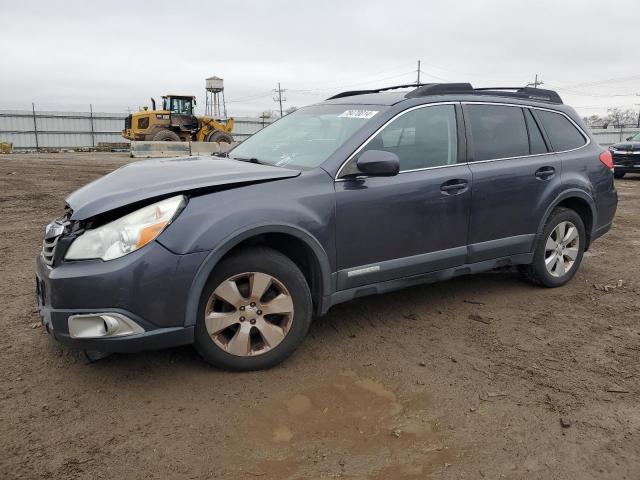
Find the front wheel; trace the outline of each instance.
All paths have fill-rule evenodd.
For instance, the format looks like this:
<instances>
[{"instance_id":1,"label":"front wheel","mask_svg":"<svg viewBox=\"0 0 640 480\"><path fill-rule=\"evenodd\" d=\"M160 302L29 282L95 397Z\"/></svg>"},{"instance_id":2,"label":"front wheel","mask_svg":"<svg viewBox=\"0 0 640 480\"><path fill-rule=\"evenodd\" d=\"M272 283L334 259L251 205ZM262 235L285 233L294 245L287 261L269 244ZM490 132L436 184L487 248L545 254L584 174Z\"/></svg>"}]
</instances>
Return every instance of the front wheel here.
<instances>
[{"instance_id":1,"label":"front wheel","mask_svg":"<svg viewBox=\"0 0 640 480\"><path fill-rule=\"evenodd\" d=\"M614 178L619 179L623 178L625 176L626 172L614 172Z\"/></svg>"},{"instance_id":2,"label":"front wheel","mask_svg":"<svg viewBox=\"0 0 640 480\"><path fill-rule=\"evenodd\" d=\"M170 130L166 129L162 129L153 134L152 141L171 141L175 142L182 141L178 134Z\"/></svg>"},{"instance_id":3,"label":"front wheel","mask_svg":"<svg viewBox=\"0 0 640 480\"><path fill-rule=\"evenodd\" d=\"M252 248L243 250L224 260L217 266L202 292L195 332L195 348L204 359L215 366L228 370L245 371L270 368L286 359L300 345L308 330L312 315L312 301L308 285L303 274L294 262L277 251L267 248Z\"/></svg>"},{"instance_id":4,"label":"front wheel","mask_svg":"<svg viewBox=\"0 0 640 480\"><path fill-rule=\"evenodd\" d=\"M229 144L233 143L233 137L229 134L225 132L220 131L216 131L209 134L206 139L207 142L212 142L225 143Z\"/></svg>"},{"instance_id":5,"label":"front wheel","mask_svg":"<svg viewBox=\"0 0 640 480\"><path fill-rule=\"evenodd\" d=\"M558 287L567 283L576 273L580 265L586 244L586 237L584 224L581 218L574 210L558 207L552 211L541 233L536 240L533 260L532 264L520 266L520 271L526 279L536 284L547 287Z\"/></svg>"}]
</instances>

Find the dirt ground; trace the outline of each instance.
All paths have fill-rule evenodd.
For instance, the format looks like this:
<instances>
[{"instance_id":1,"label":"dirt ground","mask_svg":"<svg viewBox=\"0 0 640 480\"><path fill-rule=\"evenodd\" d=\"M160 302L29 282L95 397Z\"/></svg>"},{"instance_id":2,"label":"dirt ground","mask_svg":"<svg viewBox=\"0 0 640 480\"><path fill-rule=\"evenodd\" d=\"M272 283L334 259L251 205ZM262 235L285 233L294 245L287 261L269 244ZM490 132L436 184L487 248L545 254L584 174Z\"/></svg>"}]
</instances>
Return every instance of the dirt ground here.
<instances>
[{"instance_id":1,"label":"dirt ground","mask_svg":"<svg viewBox=\"0 0 640 480\"><path fill-rule=\"evenodd\" d=\"M40 249L44 226L62 212L64 196L80 186L128 161L126 154L80 154L0 155L0 331L0 478L237 479L483 479L639 479L640 470L640 175L617 182L621 201L613 230L586 253L580 272L568 286L552 290L531 286L509 271L460 278L340 305L315 322L307 339L291 359L270 371L242 374L224 372L208 367L190 347L128 355L116 355L86 366L72 352L55 343L40 326L34 298L34 261Z\"/></svg>"}]
</instances>

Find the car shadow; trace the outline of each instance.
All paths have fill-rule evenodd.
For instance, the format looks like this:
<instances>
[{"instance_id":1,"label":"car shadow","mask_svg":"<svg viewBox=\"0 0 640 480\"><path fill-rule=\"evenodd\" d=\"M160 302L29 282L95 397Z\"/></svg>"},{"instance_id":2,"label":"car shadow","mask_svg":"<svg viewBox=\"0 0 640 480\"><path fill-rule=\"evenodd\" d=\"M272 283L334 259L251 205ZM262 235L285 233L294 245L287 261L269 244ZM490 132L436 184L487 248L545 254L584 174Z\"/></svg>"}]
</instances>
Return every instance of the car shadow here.
<instances>
[{"instance_id":1,"label":"car shadow","mask_svg":"<svg viewBox=\"0 0 640 480\"><path fill-rule=\"evenodd\" d=\"M615 182L638 181L640 181L640 174L636 174L627 173L624 177L619 179L615 179Z\"/></svg>"},{"instance_id":2,"label":"car shadow","mask_svg":"<svg viewBox=\"0 0 640 480\"><path fill-rule=\"evenodd\" d=\"M300 350L309 348L314 339L323 338L340 325L348 329L349 325L344 323L369 312L376 312L390 317L386 321L410 322L414 311L431 311L435 314L441 311L451 309L452 305L484 305L487 301L484 297L492 297L497 291L502 296L514 292L540 288L523 281L515 268L506 267L485 273L458 277L450 280L414 286L393 292L359 298L333 307L326 316L315 318L309 332L310 338L301 345ZM203 360L191 345L154 351L149 351L127 354L112 354L87 366L98 371L103 375L120 375L122 370L147 373L162 370L164 375L171 371L177 376L184 375L185 371L227 373L212 367Z\"/></svg>"}]
</instances>

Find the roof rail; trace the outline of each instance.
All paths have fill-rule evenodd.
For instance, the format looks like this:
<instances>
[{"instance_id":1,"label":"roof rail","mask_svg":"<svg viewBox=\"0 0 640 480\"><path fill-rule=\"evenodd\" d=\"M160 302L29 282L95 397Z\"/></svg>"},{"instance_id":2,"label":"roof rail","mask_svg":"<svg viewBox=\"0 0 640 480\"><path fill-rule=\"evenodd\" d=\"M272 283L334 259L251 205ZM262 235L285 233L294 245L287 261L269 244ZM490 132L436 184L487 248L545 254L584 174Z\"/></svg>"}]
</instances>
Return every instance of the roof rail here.
<instances>
[{"instance_id":1,"label":"roof rail","mask_svg":"<svg viewBox=\"0 0 640 480\"><path fill-rule=\"evenodd\" d=\"M512 97L546 101L553 103L563 104L562 99L556 91L529 87L500 87L478 88L474 89L474 92L490 95Z\"/></svg>"},{"instance_id":2,"label":"roof rail","mask_svg":"<svg viewBox=\"0 0 640 480\"><path fill-rule=\"evenodd\" d=\"M410 84L399 85L386 87L376 89L364 90L344 91L326 99L327 100L331 100L351 96L367 94L376 93L395 89L416 87L423 84L419 84L414 83Z\"/></svg>"},{"instance_id":3,"label":"roof rail","mask_svg":"<svg viewBox=\"0 0 640 480\"><path fill-rule=\"evenodd\" d=\"M425 84L406 94L404 98L412 98L432 95L464 93L473 93L474 89L470 83L436 83L432 84Z\"/></svg>"},{"instance_id":4,"label":"roof rail","mask_svg":"<svg viewBox=\"0 0 640 480\"><path fill-rule=\"evenodd\" d=\"M475 88L469 83L451 83L417 84L409 84L386 87L377 89L348 91L339 93L327 99L329 100L352 96L375 93L396 89L414 87L414 89L406 94L404 98L413 98L434 95L457 94L467 94L486 95L528 99L560 104L564 103L558 93L552 90L527 87L495 87Z\"/></svg>"}]
</instances>

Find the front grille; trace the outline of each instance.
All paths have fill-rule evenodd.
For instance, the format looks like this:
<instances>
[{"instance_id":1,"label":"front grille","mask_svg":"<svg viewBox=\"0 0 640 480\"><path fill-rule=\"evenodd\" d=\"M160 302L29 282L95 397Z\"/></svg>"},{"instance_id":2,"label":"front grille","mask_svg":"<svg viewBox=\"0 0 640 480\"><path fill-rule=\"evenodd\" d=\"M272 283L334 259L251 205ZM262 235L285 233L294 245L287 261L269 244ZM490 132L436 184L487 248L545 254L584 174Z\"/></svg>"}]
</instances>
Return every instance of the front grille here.
<instances>
[{"instance_id":1,"label":"front grille","mask_svg":"<svg viewBox=\"0 0 640 480\"><path fill-rule=\"evenodd\" d=\"M42 250L41 254L45 263L49 266L54 266L56 255L56 250L60 238L64 235L65 231L70 224L70 219L72 212L69 208L66 213L61 217L48 224L45 230L45 237L43 241Z\"/></svg>"},{"instance_id":2,"label":"front grille","mask_svg":"<svg viewBox=\"0 0 640 480\"><path fill-rule=\"evenodd\" d=\"M50 239L46 239L43 241L42 254L45 263L49 266L53 266L55 254L55 250L60 236L58 236Z\"/></svg>"},{"instance_id":3,"label":"front grille","mask_svg":"<svg viewBox=\"0 0 640 480\"><path fill-rule=\"evenodd\" d=\"M126 117L125 118L125 129L129 129L131 128L132 120L132 116L131 114Z\"/></svg>"},{"instance_id":4,"label":"front grille","mask_svg":"<svg viewBox=\"0 0 640 480\"><path fill-rule=\"evenodd\" d=\"M615 164L623 165L627 164L631 164L632 165L636 163L640 163L640 155L631 155L617 154L613 154L613 159Z\"/></svg>"}]
</instances>

